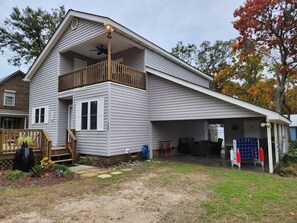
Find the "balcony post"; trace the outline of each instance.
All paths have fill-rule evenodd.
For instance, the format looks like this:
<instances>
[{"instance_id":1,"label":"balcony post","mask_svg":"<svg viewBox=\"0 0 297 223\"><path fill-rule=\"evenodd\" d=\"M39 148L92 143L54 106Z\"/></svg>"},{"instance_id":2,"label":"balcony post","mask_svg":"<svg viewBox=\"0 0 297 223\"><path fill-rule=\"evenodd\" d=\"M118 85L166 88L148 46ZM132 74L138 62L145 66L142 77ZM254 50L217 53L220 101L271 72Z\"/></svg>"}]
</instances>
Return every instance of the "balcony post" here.
<instances>
[{"instance_id":1,"label":"balcony post","mask_svg":"<svg viewBox=\"0 0 297 223\"><path fill-rule=\"evenodd\" d=\"M112 80L111 79L111 37L112 39L111 35L111 31L109 31L107 36L108 40L108 81Z\"/></svg>"}]
</instances>

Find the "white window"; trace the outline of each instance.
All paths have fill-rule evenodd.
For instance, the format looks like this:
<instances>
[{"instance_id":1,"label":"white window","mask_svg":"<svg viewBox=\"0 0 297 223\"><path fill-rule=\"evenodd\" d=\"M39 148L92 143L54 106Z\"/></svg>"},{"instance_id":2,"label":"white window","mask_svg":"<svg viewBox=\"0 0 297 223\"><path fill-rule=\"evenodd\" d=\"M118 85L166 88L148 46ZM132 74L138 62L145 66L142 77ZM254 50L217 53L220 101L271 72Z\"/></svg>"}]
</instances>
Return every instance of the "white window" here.
<instances>
[{"instance_id":1,"label":"white window","mask_svg":"<svg viewBox=\"0 0 297 223\"><path fill-rule=\"evenodd\" d=\"M48 123L48 106L44 106L42 107L38 107L32 108L32 124Z\"/></svg>"},{"instance_id":2,"label":"white window","mask_svg":"<svg viewBox=\"0 0 297 223\"><path fill-rule=\"evenodd\" d=\"M5 90L4 93L4 98L3 105L6 106L15 106L15 93L16 93L15 91Z\"/></svg>"},{"instance_id":3,"label":"white window","mask_svg":"<svg viewBox=\"0 0 297 223\"><path fill-rule=\"evenodd\" d=\"M92 130L103 131L104 129L104 100L104 98L97 99L85 101L81 101L76 103L76 129L77 131L84 130Z\"/></svg>"}]
</instances>

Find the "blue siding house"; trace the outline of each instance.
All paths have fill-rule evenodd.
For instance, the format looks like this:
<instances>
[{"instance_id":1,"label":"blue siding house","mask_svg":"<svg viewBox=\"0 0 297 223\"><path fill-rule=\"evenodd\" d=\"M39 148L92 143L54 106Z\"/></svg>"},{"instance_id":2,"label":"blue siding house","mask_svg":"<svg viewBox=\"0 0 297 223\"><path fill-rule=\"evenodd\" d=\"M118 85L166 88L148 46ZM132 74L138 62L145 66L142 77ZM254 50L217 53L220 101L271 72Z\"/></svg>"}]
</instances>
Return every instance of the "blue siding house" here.
<instances>
[{"instance_id":1,"label":"blue siding house","mask_svg":"<svg viewBox=\"0 0 297 223\"><path fill-rule=\"evenodd\" d=\"M158 142L164 140L172 141L173 146L177 147L179 137L194 137L196 141L209 139L208 128L209 123L223 122L230 123L241 123L246 126L238 135L243 135L250 131L249 121L259 123L254 128L260 129L260 123L269 123L273 127L257 131L260 137L266 137L268 141L269 160L271 172L273 167L273 163L278 162L278 155L273 162L272 136L280 140L275 144L275 154L287 151L287 144L286 140L279 141L286 138L286 131L289 121L281 115L272 111L212 91L208 88L212 78L187 64L156 45L109 18L77 11L70 10L43 51L27 73L25 80L30 81L30 97L29 128L46 129L52 140L54 146L64 146L68 135L64 129L74 129L77 139L77 152L82 155L96 157L100 160L124 157L128 148L131 153L140 153L142 145L148 144L150 149L150 157L154 156L152 150L158 149ZM233 142L231 138L226 144ZM225 133L230 135L225 128Z\"/></svg>"}]
</instances>

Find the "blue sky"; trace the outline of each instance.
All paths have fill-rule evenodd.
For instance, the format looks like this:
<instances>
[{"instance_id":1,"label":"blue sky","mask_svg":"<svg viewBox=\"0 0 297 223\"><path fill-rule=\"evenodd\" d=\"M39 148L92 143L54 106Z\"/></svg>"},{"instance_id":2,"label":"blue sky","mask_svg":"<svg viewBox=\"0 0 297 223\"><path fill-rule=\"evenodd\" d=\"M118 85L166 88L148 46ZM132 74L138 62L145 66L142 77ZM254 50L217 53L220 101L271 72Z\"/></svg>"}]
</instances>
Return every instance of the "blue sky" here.
<instances>
[{"instance_id":1,"label":"blue sky","mask_svg":"<svg viewBox=\"0 0 297 223\"><path fill-rule=\"evenodd\" d=\"M231 23L234 20L233 15L234 10L243 4L244 0L182 0L157 0L88 0L81 1L67 0L53 0L49 1L41 0L0 0L0 25L2 25L5 18L9 17L12 7L17 6L22 9L28 6L35 8L40 7L44 9L49 10L63 4L67 10L72 9L96 14L109 17L170 52L179 40L185 43L191 43L200 44L202 41L207 40L212 42L216 40L228 40L235 37L239 34L233 27ZM28 66L23 66L19 68L8 65L7 58L13 52L5 52L5 55L0 55L0 77L10 74L19 69L25 72L28 70Z\"/></svg>"}]
</instances>

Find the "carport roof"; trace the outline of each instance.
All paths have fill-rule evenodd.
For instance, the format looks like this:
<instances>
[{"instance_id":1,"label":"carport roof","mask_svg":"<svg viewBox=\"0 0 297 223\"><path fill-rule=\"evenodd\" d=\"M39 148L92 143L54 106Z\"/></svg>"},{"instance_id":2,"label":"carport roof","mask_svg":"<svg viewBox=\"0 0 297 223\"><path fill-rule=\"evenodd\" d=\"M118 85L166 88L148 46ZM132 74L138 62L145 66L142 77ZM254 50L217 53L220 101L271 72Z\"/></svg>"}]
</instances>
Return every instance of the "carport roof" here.
<instances>
[{"instance_id":1,"label":"carport roof","mask_svg":"<svg viewBox=\"0 0 297 223\"><path fill-rule=\"evenodd\" d=\"M146 72L150 73L157 76L173 82L183 86L194 90L227 102L233 104L260 114L264 116L266 116L267 122L270 122L284 124L290 124L291 122L287 118L276 112L261 107L229 96L216 92L204 87L185 81L162 72L151 68L150 67L146 67Z\"/></svg>"}]
</instances>

